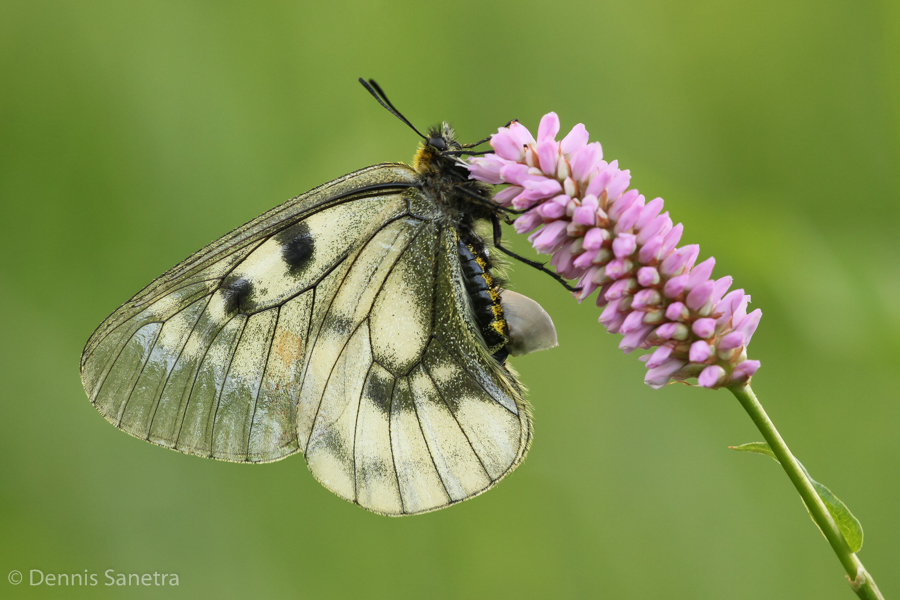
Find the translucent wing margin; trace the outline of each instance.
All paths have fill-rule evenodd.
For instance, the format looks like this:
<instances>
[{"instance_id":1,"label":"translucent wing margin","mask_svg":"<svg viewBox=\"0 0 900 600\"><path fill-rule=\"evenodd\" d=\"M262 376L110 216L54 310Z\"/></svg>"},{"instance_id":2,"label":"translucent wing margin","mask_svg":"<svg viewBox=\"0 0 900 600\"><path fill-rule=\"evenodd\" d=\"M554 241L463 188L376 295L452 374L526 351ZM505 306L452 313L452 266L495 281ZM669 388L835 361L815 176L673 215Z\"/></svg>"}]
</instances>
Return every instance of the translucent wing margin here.
<instances>
[{"instance_id":1,"label":"translucent wing margin","mask_svg":"<svg viewBox=\"0 0 900 600\"><path fill-rule=\"evenodd\" d=\"M81 359L82 382L92 402L109 422L138 438L187 453L224 460L260 462L275 460L299 451L296 426L297 390L315 310L315 298L333 284L341 270L380 230L406 218L410 223L405 189L416 184L415 172L403 165L379 165L346 175L285 203L210 244L161 276L107 318L88 340Z\"/></svg>"}]
</instances>

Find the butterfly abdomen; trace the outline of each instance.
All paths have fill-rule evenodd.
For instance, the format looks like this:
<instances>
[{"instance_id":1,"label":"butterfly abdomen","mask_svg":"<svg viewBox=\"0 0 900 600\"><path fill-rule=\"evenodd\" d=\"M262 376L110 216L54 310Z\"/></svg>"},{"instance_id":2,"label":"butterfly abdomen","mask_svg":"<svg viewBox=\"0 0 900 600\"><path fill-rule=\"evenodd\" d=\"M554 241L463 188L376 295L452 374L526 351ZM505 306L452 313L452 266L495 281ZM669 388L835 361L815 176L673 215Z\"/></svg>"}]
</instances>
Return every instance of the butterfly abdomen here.
<instances>
[{"instance_id":1,"label":"butterfly abdomen","mask_svg":"<svg viewBox=\"0 0 900 600\"><path fill-rule=\"evenodd\" d=\"M502 361L503 349L509 340L509 329L500 300L500 288L490 270L490 262L482 244L459 240L458 250L465 286L471 301L475 319L490 353Z\"/></svg>"}]
</instances>

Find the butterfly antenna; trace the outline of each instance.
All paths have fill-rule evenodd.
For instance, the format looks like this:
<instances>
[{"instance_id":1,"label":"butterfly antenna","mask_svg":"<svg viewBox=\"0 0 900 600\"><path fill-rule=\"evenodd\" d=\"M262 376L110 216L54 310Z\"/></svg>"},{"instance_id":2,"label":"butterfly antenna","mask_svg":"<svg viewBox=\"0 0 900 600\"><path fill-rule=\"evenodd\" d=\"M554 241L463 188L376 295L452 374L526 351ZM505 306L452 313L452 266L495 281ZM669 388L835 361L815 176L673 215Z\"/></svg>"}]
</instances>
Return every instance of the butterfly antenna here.
<instances>
[{"instance_id":1,"label":"butterfly antenna","mask_svg":"<svg viewBox=\"0 0 900 600\"><path fill-rule=\"evenodd\" d=\"M489 142L492 136L488 136L488 137L476 142L465 144L461 144L461 148L472 148L487 142ZM508 123L502 127L507 128L513 123L519 121L516 119L512 119ZM485 153L491 152L490 150Z\"/></svg>"},{"instance_id":2,"label":"butterfly antenna","mask_svg":"<svg viewBox=\"0 0 900 600\"><path fill-rule=\"evenodd\" d=\"M426 140L429 139L424 135L407 119L394 107L378 84L372 79L367 81L359 77L359 81L370 94L387 110L403 122L422 138Z\"/></svg>"}]
</instances>

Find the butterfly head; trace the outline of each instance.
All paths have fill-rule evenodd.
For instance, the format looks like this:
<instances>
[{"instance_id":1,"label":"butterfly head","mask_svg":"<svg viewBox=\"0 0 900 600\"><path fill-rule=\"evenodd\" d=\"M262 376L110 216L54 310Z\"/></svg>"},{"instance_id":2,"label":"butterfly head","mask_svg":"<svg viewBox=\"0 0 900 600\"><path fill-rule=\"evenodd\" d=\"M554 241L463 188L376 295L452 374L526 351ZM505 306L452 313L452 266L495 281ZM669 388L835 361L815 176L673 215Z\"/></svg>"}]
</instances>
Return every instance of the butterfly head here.
<instances>
[{"instance_id":1,"label":"butterfly head","mask_svg":"<svg viewBox=\"0 0 900 600\"><path fill-rule=\"evenodd\" d=\"M456 135L449 123L445 122L439 127L433 127L428 130L427 136L423 136L423 142L421 142L414 159L414 168L421 174L442 170L455 167L457 162L452 155L446 157L444 153L448 151L460 150L463 146L455 140Z\"/></svg>"}]
</instances>

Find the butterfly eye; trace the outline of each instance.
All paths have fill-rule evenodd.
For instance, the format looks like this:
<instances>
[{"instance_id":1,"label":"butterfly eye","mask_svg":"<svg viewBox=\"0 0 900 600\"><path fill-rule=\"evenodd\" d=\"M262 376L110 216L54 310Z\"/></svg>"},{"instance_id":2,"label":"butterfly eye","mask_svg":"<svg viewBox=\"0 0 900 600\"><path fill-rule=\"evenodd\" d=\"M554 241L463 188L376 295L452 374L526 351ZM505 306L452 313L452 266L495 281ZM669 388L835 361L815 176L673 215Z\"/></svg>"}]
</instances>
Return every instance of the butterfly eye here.
<instances>
[{"instance_id":1,"label":"butterfly eye","mask_svg":"<svg viewBox=\"0 0 900 600\"><path fill-rule=\"evenodd\" d=\"M432 137L427 139L427 144L432 146L440 151L445 151L447 148L447 144L443 137Z\"/></svg>"}]
</instances>

